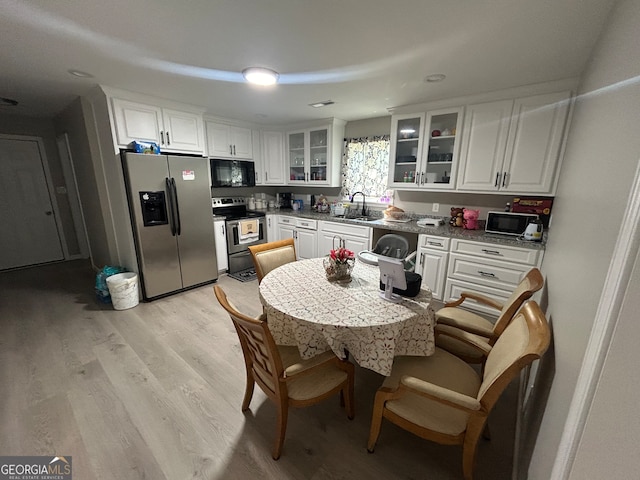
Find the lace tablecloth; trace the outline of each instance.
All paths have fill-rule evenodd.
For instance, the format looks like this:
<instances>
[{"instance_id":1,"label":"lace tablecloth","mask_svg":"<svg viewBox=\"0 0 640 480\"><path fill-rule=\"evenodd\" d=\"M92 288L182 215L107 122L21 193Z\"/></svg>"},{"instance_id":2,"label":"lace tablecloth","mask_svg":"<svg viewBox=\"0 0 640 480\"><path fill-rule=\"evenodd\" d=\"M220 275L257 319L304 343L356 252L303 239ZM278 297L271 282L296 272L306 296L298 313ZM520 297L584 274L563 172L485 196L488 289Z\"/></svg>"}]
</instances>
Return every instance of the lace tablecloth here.
<instances>
[{"instance_id":1,"label":"lace tablecloth","mask_svg":"<svg viewBox=\"0 0 640 480\"><path fill-rule=\"evenodd\" d=\"M396 305L379 297L379 268L357 261L352 274L352 282L347 284L330 283L326 278L321 257L288 263L268 273L263 279L259 287L260 299L265 308L269 326L276 343L283 345L297 345L303 358L310 358L330 349L342 359L346 349L360 365L384 375L390 375L394 356L403 355L429 356L435 352L434 337L435 314L430 304L431 292L425 285L417 297L404 299Z\"/></svg>"}]
</instances>

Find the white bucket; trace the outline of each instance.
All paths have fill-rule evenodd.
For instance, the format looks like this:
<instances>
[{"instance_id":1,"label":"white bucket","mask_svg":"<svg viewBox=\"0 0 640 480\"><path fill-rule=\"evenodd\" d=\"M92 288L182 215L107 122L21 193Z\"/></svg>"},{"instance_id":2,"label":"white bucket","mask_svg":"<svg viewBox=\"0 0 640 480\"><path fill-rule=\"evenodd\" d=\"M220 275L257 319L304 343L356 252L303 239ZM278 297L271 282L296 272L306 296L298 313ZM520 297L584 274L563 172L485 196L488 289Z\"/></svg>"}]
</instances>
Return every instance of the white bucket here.
<instances>
[{"instance_id":1,"label":"white bucket","mask_svg":"<svg viewBox=\"0 0 640 480\"><path fill-rule=\"evenodd\" d=\"M119 310L129 309L139 304L138 283L138 278L136 273L132 272L126 272L107 277L106 281L114 309Z\"/></svg>"}]
</instances>

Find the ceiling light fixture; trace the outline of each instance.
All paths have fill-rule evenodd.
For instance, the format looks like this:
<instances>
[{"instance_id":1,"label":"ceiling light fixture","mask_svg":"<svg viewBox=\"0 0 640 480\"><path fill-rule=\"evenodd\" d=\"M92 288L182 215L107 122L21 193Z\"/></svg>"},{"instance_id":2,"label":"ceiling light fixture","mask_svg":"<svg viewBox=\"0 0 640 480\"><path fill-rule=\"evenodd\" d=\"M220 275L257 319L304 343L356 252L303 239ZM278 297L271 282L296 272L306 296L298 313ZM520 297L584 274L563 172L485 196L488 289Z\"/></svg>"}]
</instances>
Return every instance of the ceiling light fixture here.
<instances>
[{"instance_id":1,"label":"ceiling light fixture","mask_svg":"<svg viewBox=\"0 0 640 480\"><path fill-rule=\"evenodd\" d=\"M426 76L424 79L425 82L430 83L434 83L443 81L446 77L446 75L442 74L433 74Z\"/></svg>"},{"instance_id":2,"label":"ceiling light fixture","mask_svg":"<svg viewBox=\"0 0 640 480\"><path fill-rule=\"evenodd\" d=\"M250 83L260 85L273 85L277 83L279 77L278 73L270 69L261 67L251 67L244 69L242 73L245 79Z\"/></svg>"},{"instance_id":3,"label":"ceiling light fixture","mask_svg":"<svg viewBox=\"0 0 640 480\"><path fill-rule=\"evenodd\" d=\"M16 106L18 105L18 101L8 98L4 97L0 97L0 106Z\"/></svg>"},{"instance_id":4,"label":"ceiling light fixture","mask_svg":"<svg viewBox=\"0 0 640 480\"><path fill-rule=\"evenodd\" d=\"M326 100L326 101L311 103L313 104L309 104L309 106L316 108L324 107L325 106L334 104L335 102L331 100Z\"/></svg>"},{"instance_id":5,"label":"ceiling light fixture","mask_svg":"<svg viewBox=\"0 0 640 480\"><path fill-rule=\"evenodd\" d=\"M78 70L75 70L72 69L68 70L68 73L74 76L81 78L93 78L93 75L89 73Z\"/></svg>"}]
</instances>

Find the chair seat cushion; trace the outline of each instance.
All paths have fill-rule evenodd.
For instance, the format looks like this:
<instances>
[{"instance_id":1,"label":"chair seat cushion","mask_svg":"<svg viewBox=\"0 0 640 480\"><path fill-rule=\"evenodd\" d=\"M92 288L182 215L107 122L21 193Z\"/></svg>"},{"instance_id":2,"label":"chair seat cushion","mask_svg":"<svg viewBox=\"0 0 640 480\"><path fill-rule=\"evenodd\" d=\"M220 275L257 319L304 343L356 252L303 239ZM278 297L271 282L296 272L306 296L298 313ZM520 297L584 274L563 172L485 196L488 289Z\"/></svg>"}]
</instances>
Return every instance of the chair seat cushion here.
<instances>
[{"instance_id":1,"label":"chair seat cushion","mask_svg":"<svg viewBox=\"0 0 640 480\"><path fill-rule=\"evenodd\" d=\"M393 389L397 388L403 376L408 375L477 399L481 381L475 370L461 359L437 347L434 355L427 357L414 357L404 356L395 358L391 375L385 379L382 386ZM386 401L386 408L392 412L419 426L435 431L450 435L457 435L465 431L469 414L461 410L448 406L413 393L408 393L397 399Z\"/></svg>"},{"instance_id":2,"label":"chair seat cushion","mask_svg":"<svg viewBox=\"0 0 640 480\"><path fill-rule=\"evenodd\" d=\"M477 314L471 312L462 308L454 307L443 307L436 312L436 322L457 327L465 330L465 326L471 326L477 329L486 331L487 337L493 333L493 323Z\"/></svg>"},{"instance_id":3,"label":"chair seat cushion","mask_svg":"<svg viewBox=\"0 0 640 480\"><path fill-rule=\"evenodd\" d=\"M307 360L303 360L299 354L298 348L294 346L284 346L278 345L278 349L280 353L285 372L285 376L289 379L287 383L289 398L300 401L306 400L319 396L328 391L340 385L347 380L348 374L344 371L339 369L332 361L336 355L330 350ZM312 373L308 373L300 374L310 368L318 366ZM322 363L327 365L321 366Z\"/></svg>"}]
</instances>

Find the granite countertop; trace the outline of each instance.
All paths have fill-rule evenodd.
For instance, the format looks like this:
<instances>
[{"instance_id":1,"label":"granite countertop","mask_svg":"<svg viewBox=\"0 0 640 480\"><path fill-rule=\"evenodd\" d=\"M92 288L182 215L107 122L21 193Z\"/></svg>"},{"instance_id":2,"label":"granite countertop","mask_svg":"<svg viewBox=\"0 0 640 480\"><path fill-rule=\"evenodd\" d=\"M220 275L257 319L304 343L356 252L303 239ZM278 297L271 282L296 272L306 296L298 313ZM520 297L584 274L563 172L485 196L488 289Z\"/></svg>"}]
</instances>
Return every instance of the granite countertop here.
<instances>
[{"instance_id":1,"label":"granite countertop","mask_svg":"<svg viewBox=\"0 0 640 480\"><path fill-rule=\"evenodd\" d=\"M428 217L428 215L417 216L407 223L393 222L386 222L380 217L378 222L367 221L331 216L327 213L320 213L308 210L297 211L289 210L272 210L262 209L263 213L285 215L293 217L303 218L366 226L377 229L438 236L505 245L544 251L547 239L547 231L545 231L541 242L524 241L512 236L488 233L483 230L469 230L458 227L453 227L446 223L438 227L424 226L418 226L416 222L421 218Z\"/></svg>"}]
</instances>

